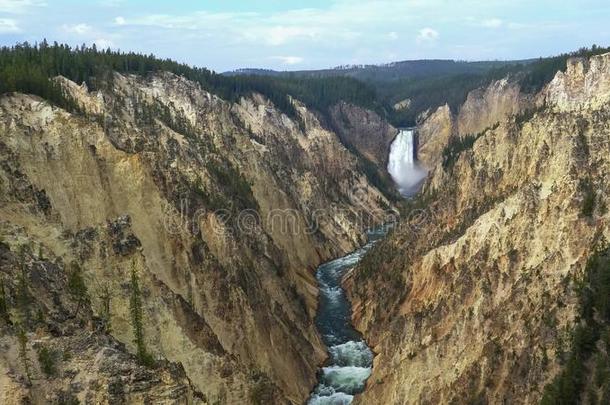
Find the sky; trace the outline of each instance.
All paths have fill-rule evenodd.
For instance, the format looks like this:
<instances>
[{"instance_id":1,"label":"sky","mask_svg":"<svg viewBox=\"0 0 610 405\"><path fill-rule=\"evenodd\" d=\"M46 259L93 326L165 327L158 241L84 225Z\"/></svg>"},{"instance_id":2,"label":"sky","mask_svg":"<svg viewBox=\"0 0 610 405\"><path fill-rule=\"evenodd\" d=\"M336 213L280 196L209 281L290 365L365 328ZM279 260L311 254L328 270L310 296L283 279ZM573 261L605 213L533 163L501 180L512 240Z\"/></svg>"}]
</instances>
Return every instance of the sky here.
<instances>
[{"instance_id":1,"label":"sky","mask_svg":"<svg viewBox=\"0 0 610 405\"><path fill-rule=\"evenodd\" d=\"M267 68L281 70L315 69L356 64L374 64L413 59L502 60L554 55L594 44L610 46L610 2L606 0L502 0L315 0L307 1L285 0L175 0L171 1L115 0L0 0L0 46L26 41L33 43L44 39L74 45L95 43L99 47L149 53L198 66L204 66L220 72L240 68Z\"/></svg>"}]
</instances>

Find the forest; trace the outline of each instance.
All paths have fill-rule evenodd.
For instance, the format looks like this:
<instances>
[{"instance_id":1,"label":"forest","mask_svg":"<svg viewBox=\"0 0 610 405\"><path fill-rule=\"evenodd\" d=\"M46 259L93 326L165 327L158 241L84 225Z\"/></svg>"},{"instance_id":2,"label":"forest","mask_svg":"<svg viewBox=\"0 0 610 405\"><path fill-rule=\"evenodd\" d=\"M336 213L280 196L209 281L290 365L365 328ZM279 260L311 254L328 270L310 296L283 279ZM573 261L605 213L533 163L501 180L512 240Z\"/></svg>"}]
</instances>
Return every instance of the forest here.
<instances>
[{"instance_id":1,"label":"forest","mask_svg":"<svg viewBox=\"0 0 610 405\"><path fill-rule=\"evenodd\" d=\"M610 403L610 273L610 249L606 245L606 241L602 240L588 261L585 270L584 279L576 281L576 288L579 298L580 310L577 323L571 333L568 352L558 352L558 358L563 367L561 371L546 387L540 405L567 405L579 403L604 404Z\"/></svg>"},{"instance_id":2,"label":"forest","mask_svg":"<svg viewBox=\"0 0 610 405\"><path fill-rule=\"evenodd\" d=\"M488 62L422 61L399 62L395 64L346 68L306 72L269 72L256 70L219 74L205 68L195 67L168 59L159 59L152 55L97 49L95 45L75 47L57 43L49 44L44 40L39 44L24 43L0 48L0 93L16 91L38 95L68 110L75 111L77 107L50 78L61 75L79 84L85 82L90 89L97 89L112 79L111 71L143 75L160 71L168 71L199 83L204 89L229 101L234 101L253 92L263 94L279 109L294 119L298 116L289 96L296 98L326 117L329 107L341 100L378 112L397 127L415 126L418 115L430 108L434 108L447 103L455 113L470 91L507 76L519 83L524 91L533 93L539 90L553 78L557 71L565 70L567 58L578 56L583 57L609 52L610 48L595 46L552 57L521 61ZM393 109L392 105L406 99L410 100L409 108Z\"/></svg>"},{"instance_id":3,"label":"forest","mask_svg":"<svg viewBox=\"0 0 610 405\"><path fill-rule=\"evenodd\" d=\"M76 105L62 90L60 86L50 79L59 75L63 76L79 84L85 82L90 90L98 89L113 78L111 72L127 73L144 75L160 71L168 71L198 83L206 90L228 101L234 101L253 92L263 94L278 108L291 117L296 118L297 114L288 96L292 96L304 102L310 107L324 114L329 106L340 100L381 111L381 106L377 104L375 91L365 84L354 79L345 77L325 78L275 78L253 75L243 75L227 76L216 73L205 68L194 67L168 59L160 59L153 56L131 52L125 53L108 49L104 50L97 49L95 45L75 47L56 43L50 44L45 40L38 44L21 43L11 47L0 47L0 94L8 92L20 92L34 94L71 111L76 112Z\"/></svg>"},{"instance_id":4,"label":"forest","mask_svg":"<svg viewBox=\"0 0 610 405\"><path fill-rule=\"evenodd\" d=\"M448 60L413 60L380 65L345 66L332 69L287 72L259 69L246 69L224 73L229 76L254 75L295 80L345 77L355 79L367 85L369 89L375 92L376 100L374 104L377 111L384 110L386 118L396 127L411 127L416 125L417 117L426 110L436 108L447 103L454 112L463 104L469 92L477 88L486 86L494 80L498 80L508 76L513 80L517 81L525 92L534 93L538 91L553 78L557 71L565 69L567 59L571 57L587 57L608 52L610 49L594 45L590 48L582 48L576 51L555 56L521 60L471 62ZM408 108L393 109L394 105L406 99L410 101Z\"/></svg>"},{"instance_id":5,"label":"forest","mask_svg":"<svg viewBox=\"0 0 610 405\"><path fill-rule=\"evenodd\" d=\"M447 103L454 112L463 104L469 92L477 88L489 85L492 81L501 79L507 76L518 83L525 92L534 93L542 89L546 84L550 82L558 71L565 71L567 59L571 57L588 57L599 54L610 52L610 48L605 48L594 45L590 48L582 48L574 52L562 54L557 56L506 63L500 66L492 64L484 65L488 69L482 69L477 72L463 73L461 72L421 78L408 77L389 82L385 81L372 83L376 88L381 102L387 105L391 105L408 98L411 102L409 108L396 110L392 109L389 118L394 125L405 127L414 126L418 115L430 108L434 109Z\"/></svg>"}]
</instances>

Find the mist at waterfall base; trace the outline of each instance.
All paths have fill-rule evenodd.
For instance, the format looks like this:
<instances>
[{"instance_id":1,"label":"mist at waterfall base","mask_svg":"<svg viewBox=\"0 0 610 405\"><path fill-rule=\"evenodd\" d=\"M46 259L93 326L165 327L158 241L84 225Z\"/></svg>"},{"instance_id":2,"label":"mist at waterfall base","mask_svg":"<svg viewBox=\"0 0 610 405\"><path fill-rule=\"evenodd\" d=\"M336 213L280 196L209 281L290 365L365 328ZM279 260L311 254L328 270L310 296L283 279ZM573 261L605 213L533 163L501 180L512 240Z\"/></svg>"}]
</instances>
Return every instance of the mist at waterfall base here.
<instances>
[{"instance_id":1,"label":"mist at waterfall base","mask_svg":"<svg viewBox=\"0 0 610 405\"><path fill-rule=\"evenodd\" d=\"M391 145L387 168L400 193L404 196L409 196L415 193L428 173L417 163L415 152L415 139L413 129L401 129L399 133Z\"/></svg>"}]
</instances>

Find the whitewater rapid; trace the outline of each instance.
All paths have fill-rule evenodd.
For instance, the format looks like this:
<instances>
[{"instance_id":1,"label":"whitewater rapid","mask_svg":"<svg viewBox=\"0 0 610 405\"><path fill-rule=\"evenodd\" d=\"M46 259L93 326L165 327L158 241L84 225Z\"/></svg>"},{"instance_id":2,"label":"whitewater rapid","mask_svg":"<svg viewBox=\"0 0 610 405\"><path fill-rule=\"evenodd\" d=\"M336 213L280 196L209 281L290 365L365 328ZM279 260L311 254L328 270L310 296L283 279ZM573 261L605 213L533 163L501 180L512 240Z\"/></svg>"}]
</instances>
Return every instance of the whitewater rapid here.
<instances>
[{"instance_id":1,"label":"whitewater rapid","mask_svg":"<svg viewBox=\"0 0 610 405\"><path fill-rule=\"evenodd\" d=\"M373 354L360 335L351 325L351 305L341 284L344 274L361 260L364 254L386 233L387 229L383 228L369 234L369 244L343 257L321 265L318 269L316 275L320 292L318 310L316 317L316 325L328 349L329 357L328 362L318 371L318 383L308 401L308 405L346 405L351 403L354 395L362 392L372 371ZM405 196L411 196L418 188L428 173L417 163L415 137L412 129L401 129L391 145L387 168L400 193Z\"/></svg>"},{"instance_id":2,"label":"whitewater rapid","mask_svg":"<svg viewBox=\"0 0 610 405\"><path fill-rule=\"evenodd\" d=\"M353 327L351 323L351 305L341 285L342 279L346 271L358 263L363 256L385 233L387 229L380 229L369 233L369 242L363 247L341 258L331 261L320 266L317 271L316 276L320 290L318 310L316 317L316 325L328 349L329 357L328 361L320 370L318 374L318 383L308 401L308 405L346 405L351 403L354 395L364 390L366 381L371 374L372 368L373 354L360 335Z\"/></svg>"},{"instance_id":3,"label":"whitewater rapid","mask_svg":"<svg viewBox=\"0 0 610 405\"><path fill-rule=\"evenodd\" d=\"M401 129L391 145L387 168L399 191L403 195L407 196L412 194L418 187L427 175L427 171L419 165L416 159L416 151L415 138L413 129Z\"/></svg>"}]
</instances>

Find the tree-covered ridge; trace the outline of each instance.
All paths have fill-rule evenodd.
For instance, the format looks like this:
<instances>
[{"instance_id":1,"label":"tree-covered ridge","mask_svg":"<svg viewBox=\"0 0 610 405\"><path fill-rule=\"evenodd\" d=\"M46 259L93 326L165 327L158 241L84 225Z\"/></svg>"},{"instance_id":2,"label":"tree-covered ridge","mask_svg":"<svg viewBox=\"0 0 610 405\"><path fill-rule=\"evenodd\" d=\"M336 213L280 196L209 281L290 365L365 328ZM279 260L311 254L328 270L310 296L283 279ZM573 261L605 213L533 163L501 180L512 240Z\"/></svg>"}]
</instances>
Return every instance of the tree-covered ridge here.
<instances>
[{"instance_id":1,"label":"tree-covered ridge","mask_svg":"<svg viewBox=\"0 0 610 405\"><path fill-rule=\"evenodd\" d=\"M552 80L558 71L565 71L568 59L572 57L589 57L610 52L610 48L605 48L594 45L590 48L582 48L577 51L556 56L499 65L482 65L488 69L481 68L479 72L445 74L423 78L409 78L389 82L375 83L380 99L385 103L390 105L406 99L411 101L409 108L391 112L391 119L394 124L400 126L413 126L418 115L429 108L436 108L447 103L454 112L464 103L469 92L480 87L485 87L493 81L509 76L518 83L523 91L530 93L536 93Z\"/></svg>"},{"instance_id":2,"label":"tree-covered ridge","mask_svg":"<svg viewBox=\"0 0 610 405\"><path fill-rule=\"evenodd\" d=\"M474 62L438 59L425 59L423 60L411 60L373 65L356 65L340 66L333 69L289 71L278 71L266 69L240 69L224 73L225 75L252 74L282 77L333 77L342 76L351 77L366 82L389 82L401 79L422 79L434 76L440 76L464 74L483 73L495 68L518 63L517 61L486 61Z\"/></svg>"},{"instance_id":3,"label":"tree-covered ridge","mask_svg":"<svg viewBox=\"0 0 610 405\"><path fill-rule=\"evenodd\" d=\"M492 70L489 74L490 78L496 79L510 75L515 75L524 92L534 93L539 91L552 80L558 71L565 71L567 66L567 59L574 57L589 58L593 56L610 52L610 47L601 47L594 44L591 48L583 47L576 51L551 57L540 58L534 62L527 64L519 64L512 66L507 66Z\"/></svg>"},{"instance_id":4,"label":"tree-covered ridge","mask_svg":"<svg viewBox=\"0 0 610 405\"><path fill-rule=\"evenodd\" d=\"M596 250L589 259L586 266L584 277L577 285L579 296L580 312L577 318L577 323L571 334L570 351L566 353L558 353L559 360L563 370L545 388L540 405L567 405L580 403L604 405L610 403L610 247L596 248ZM604 245L608 243L604 239L599 245Z\"/></svg>"},{"instance_id":5,"label":"tree-covered ridge","mask_svg":"<svg viewBox=\"0 0 610 405\"><path fill-rule=\"evenodd\" d=\"M364 107L377 108L375 90L354 79L342 77L332 78L278 78L250 75L224 76L204 68L194 67L168 59L159 59L152 55L145 55L133 52L125 53L108 49L99 51L95 45L76 47L55 43L51 45L44 41L36 46L26 43L0 48L0 94L15 91L38 95L62 107L74 110L75 105L64 93L59 85L49 79L61 75L77 83L85 82L90 89L96 89L112 78L111 72L127 73L143 75L154 72L165 71L179 75L198 83L206 90L228 101L235 101L254 92L262 94L272 101L277 108L293 118L298 116L288 96L292 96L306 103L309 107L324 113L328 106L342 100Z\"/></svg>"},{"instance_id":6,"label":"tree-covered ridge","mask_svg":"<svg viewBox=\"0 0 610 405\"><path fill-rule=\"evenodd\" d=\"M536 93L553 78L558 71L565 70L567 59L571 57L588 57L610 51L610 49L594 45L590 48L582 48L574 52L544 58L512 61L491 61L471 62L447 60L423 60L405 61L382 65L351 66L332 69L305 71L286 72L258 69L247 69L226 73L228 75L247 74L289 79L308 78L326 78L347 77L361 80L377 91L377 105L385 106L389 118L393 125L403 127L414 126L418 115L430 108L434 109L446 103L455 111L464 103L469 92L480 87L485 87L493 81L509 76L520 84L524 92ZM391 106L406 99L410 101L408 108L394 110Z\"/></svg>"}]
</instances>

